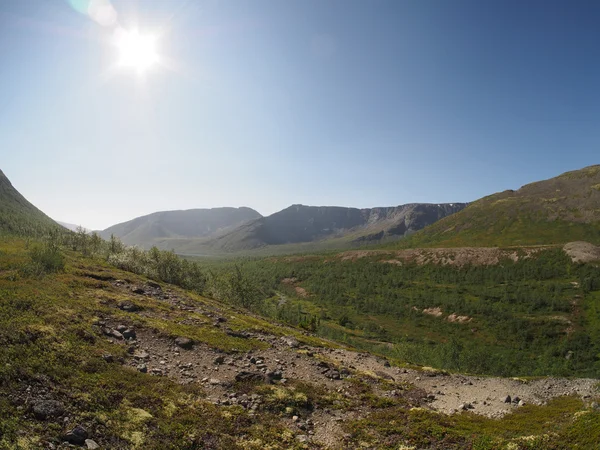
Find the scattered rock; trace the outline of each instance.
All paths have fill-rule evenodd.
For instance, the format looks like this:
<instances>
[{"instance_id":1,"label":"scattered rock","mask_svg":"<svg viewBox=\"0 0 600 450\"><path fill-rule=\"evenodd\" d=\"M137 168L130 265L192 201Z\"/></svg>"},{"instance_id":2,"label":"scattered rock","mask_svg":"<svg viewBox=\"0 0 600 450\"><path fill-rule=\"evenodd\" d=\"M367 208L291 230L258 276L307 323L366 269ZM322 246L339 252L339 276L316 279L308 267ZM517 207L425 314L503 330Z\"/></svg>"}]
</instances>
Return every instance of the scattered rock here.
<instances>
[{"instance_id":1,"label":"scattered rock","mask_svg":"<svg viewBox=\"0 0 600 450\"><path fill-rule=\"evenodd\" d=\"M132 292L138 294L143 295L147 292L141 287L134 287L132 290Z\"/></svg>"},{"instance_id":2,"label":"scattered rock","mask_svg":"<svg viewBox=\"0 0 600 450\"><path fill-rule=\"evenodd\" d=\"M286 337L282 337L281 339L285 344L291 348L298 348L299 346L299 341L293 336L288 336Z\"/></svg>"},{"instance_id":3,"label":"scattered rock","mask_svg":"<svg viewBox=\"0 0 600 450\"><path fill-rule=\"evenodd\" d=\"M102 357L107 363L113 363L114 361L114 356L111 354L103 354Z\"/></svg>"},{"instance_id":4,"label":"scattered rock","mask_svg":"<svg viewBox=\"0 0 600 450\"><path fill-rule=\"evenodd\" d=\"M508 395L504 398L503 402L504 400L504 403L511 403L512 401L511 397L512 396Z\"/></svg>"},{"instance_id":5,"label":"scattered rock","mask_svg":"<svg viewBox=\"0 0 600 450\"><path fill-rule=\"evenodd\" d=\"M145 364L141 364L137 366L137 370L142 373L147 373L148 369L146 365Z\"/></svg>"},{"instance_id":6,"label":"scattered rock","mask_svg":"<svg viewBox=\"0 0 600 450\"><path fill-rule=\"evenodd\" d=\"M142 360L148 360L150 357L150 355L146 352L142 350L136 350L135 352L134 350L133 356L135 359Z\"/></svg>"},{"instance_id":7,"label":"scattered rock","mask_svg":"<svg viewBox=\"0 0 600 450\"><path fill-rule=\"evenodd\" d=\"M100 447L95 441L90 439L86 439L85 442L86 448L89 450L95 450L100 449Z\"/></svg>"},{"instance_id":8,"label":"scattered rock","mask_svg":"<svg viewBox=\"0 0 600 450\"><path fill-rule=\"evenodd\" d=\"M270 379L276 380L280 380L283 378L283 374L282 371L278 370L274 371L271 371L267 373L267 377Z\"/></svg>"},{"instance_id":9,"label":"scattered rock","mask_svg":"<svg viewBox=\"0 0 600 450\"><path fill-rule=\"evenodd\" d=\"M34 402L32 406L32 410L36 419L41 420L46 420L50 418L57 417L61 416L65 411L64 406L60 401L42 399Z\"/></svg>"},{"instance_id":10,"label":"scattered rock","mask_svg":"<svg viewBox=\"0 0 600 450\"><path fill-rule=\"evenodd\" d=\"M215 358L213 362L216 365L220 365L224 363L225 359L225 357L221 355Z\"/></svg>"},{"instance_id":11,"label":"scattered rock","mask_svg":"<svg viewBox=\"0 0 600 450\"><path fill-rule=\"evenodd\" d=\"M179 347L187 350L192 349L194 344L193 340L190 339L185 337L179 337L175 339L175 344Z\"/></svg>"},{"instance_id":12,"label":"scattered rock","mask_svg":"<svg viewBox=\"0 0 600 450\"><path fill-rule=\"evenodd\" d=\"M106 336L113 337L120 340L124 339L122 334L118 331L114 329L108 328L103 328L102 331Z\"/></svg>"},{"instance_id":13,"label":"scattered rock","mask_svg":"<svg viewBox=\"0 0 600 450\"><path fill-rule=\"evenodd\" d=\"M265 378L263 374L255 372L251 372L243 371L238 373L235 377L235 381L240 382L264 382Z\"/></svg>"},{"instance_id":14,"label":"scattered rock","mask_svg":"<svg viewBox=\"0 0 600 450\"><path fill-rule=\"evenodd\" d=\"M128 328L121 332L124 338L128 340L131 339L136 339L137 336L135 330Z\"/></svg>"},{"instance_id":15,"label":"scattered rock","mask_svg":"<svg viewBox=\"0 0 600 450\"><path fill-rule=\"evenodd\" d=\"M140 310L141 308L132 302L130 301L123 301L118 304L119 309L120 309L127 312L136 312Z\"/></svg>"},{"instance_id":16,"label":"scattered rock","mask_svg":"<svg viewBox=\"0 0 600 450\"><path fill-rule=\"evenodd\" d=\"M80 425L78 425L70 431L65 435L65 440L70 443L77 445L81 445L85 444L86 439L88 439L88 434L87 430Z\"/></svg>"}]
</instances>

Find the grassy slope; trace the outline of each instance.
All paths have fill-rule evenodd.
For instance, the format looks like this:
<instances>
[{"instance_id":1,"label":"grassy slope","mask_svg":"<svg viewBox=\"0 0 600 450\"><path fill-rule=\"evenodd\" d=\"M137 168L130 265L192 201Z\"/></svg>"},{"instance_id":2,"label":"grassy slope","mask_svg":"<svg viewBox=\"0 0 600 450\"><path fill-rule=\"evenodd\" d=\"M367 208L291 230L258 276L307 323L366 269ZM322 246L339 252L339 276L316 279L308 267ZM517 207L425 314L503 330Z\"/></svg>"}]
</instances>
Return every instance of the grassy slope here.
<instances>
[{"instance_id":1,"label":"grassy slope","mask_svg":"<svg viewBox=\"0 0 600 450\"><path fill-rule=\"evenodd\" d=\"M12 185L0 169L0 233L5 232L25 234L44 234L51 230L56 230L63 229L59 225L34 206L21 195Z\"/></svg>"},{"instance_id":2,"label":"grassy slope","mask_svg":"<svg viewBox=\"0 0 600 450\"><path fill-rule=\"evenodd\" d=\"M565 173L555 178L526 185L516 191L507 191L491 195L472 203L464 210L441 220L401 242L389 245L393 247L412 248L423 247L499 246L549 244L565 243L571 241L582 240L600 244L600 164L575 171Z\"/></svg>"}]
</instances>

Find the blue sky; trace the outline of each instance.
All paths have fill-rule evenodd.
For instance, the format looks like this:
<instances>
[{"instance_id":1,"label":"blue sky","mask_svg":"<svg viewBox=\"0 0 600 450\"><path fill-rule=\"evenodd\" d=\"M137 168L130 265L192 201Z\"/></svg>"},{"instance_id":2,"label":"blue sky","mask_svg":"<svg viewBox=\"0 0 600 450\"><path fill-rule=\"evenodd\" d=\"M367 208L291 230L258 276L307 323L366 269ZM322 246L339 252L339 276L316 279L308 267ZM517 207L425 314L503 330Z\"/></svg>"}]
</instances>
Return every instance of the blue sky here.
<instances>
[{"instance_id":1,"label":"blue sky","mask_svg":"<svg viewBox=\"0 0 600 450\"><path fill-rule=\"evenodd\" d=\"M419 202L463 202L600 162L600 3L583 1L309 0L111 1L118 22L103 26L84 13L89 0L7 0L0 3L0 168L26 197L53 218L97 229L159 210L223 206L250 206L267 215L294 203L367 207ZM142 75L115 66L119 53L111 41L115 27L158 36L159 63Z\"/></svg>"}]
</instances>

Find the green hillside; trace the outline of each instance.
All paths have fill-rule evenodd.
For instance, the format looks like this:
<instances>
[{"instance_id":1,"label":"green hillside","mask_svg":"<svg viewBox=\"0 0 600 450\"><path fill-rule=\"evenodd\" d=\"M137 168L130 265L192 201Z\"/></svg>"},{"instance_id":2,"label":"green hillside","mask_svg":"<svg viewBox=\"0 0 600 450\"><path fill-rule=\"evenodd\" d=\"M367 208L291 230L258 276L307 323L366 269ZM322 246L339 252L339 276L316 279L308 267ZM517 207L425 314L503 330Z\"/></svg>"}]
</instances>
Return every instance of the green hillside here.
<instances>
[{"instance_id":1,"label":"green hillside","mask_svg":"<svg viewBox=\"0 0 600 450\"><path fill-rule=\"evenodd\" d=\"M422 247L503 246L557 244L580 240L596 243L600 243L600 165L593 165L580 170L568 172L551 179L528 184L515 191L510 190L488 196L472 203L465 209L439 221L399 243L395 243L391 247L414 248Z\"/></svg>"},{"instance_id":2,"label":"green hillside","mask_svg":"<svg viewBox=\"0 0 600 450\"><path fill-rule=\"evenodd\" d=\"M14 188L4 173L0 169L0 232L27 235L37 235L44 234L51 230L61 229L57 223L47 216L28 201Z\"/></svg>"},{"instance_id":3,"label":"green hillside","mask_svg":"<svg viewBox=\"0 0 600 450\"><path fill-rule=\"evenodd\" d=\"M10 450L85 448L173 450L188 449L243 450L335 449L401 449L414 448L494 450L507 448L549 450L572 448L593 449L600 438L600 414L595 380L544 379L527 381L469 376L404 365L400 361L356 352L329 341L257 316L231 300L246 297L253 289L247 275L259 282L260 274L223 268L207 278L170 254L124 249L114 242L93 248L97 240L80 236L87 241L61 248L55 242L37 243L63 258L64 266L44 265L46 272L33 275L27 268L36 257L24 240L0 238L0 448ZM326 261L314 262L315 277L301 284L314 290L324 300L337 297L348 305L359 298L361 281L377 273L372 268L383 268L387 282L379 287L388 291L405 284L408 295L428 294L452 283L453 271L439 271L437 283L420 290L423 277L387 272L389 264L347 261L331 271L319 269ZM588 291L569 287L584 272L562 277L569 263L556 253L527 269L517 267L508 274L526 294L557 289L551 303L538 302L530 313L524 301L515 306L517 314L532 314L527 320L543 323L574 294ZM585 315L578 321L571 339L561 339L559 351L574 349L572 358L556 357L558 370L574 368L574 373L595 373L598 363L583 367L595 350L578 328L597 312L585 296ZM390 315L372 284L368 289L376 295L362 302L364 320L383 320ZM536 347L540 337L560 336L565 325L555 319L532 334ZM338 326L338 338L358 334L360 323L351 315ZM550 277L547 285L535 283L528 289L525 273L536 278L536 267ZM493 271L480 276L488 280L491 295L502 294ZM282 272L306 274L304 268L284 264L272 267ZM464 362L460 346L448 353L448 361ZM525 398L525 403L505 403L504 396L516 393ZM328 294L332 278L347 274L335 283L342 296ZM257 310L270 304L260 294L251 306ZM194 286L194 292L156 280L168 279L182 285ZM469 294L476 293L477 274L470 275ZM511 302L511 292L497 310L501 315ZM153 279L115 268L112 264L150 275ZM478 316L476 324L447 324L470 328L483 325ZM450 415L440 413L449 410L436 405L455 405ZM381 309L370 319L369 306ZM83 257L71 248L79 248L90 256ZM543 361L552 361L552 353L545 352ZM597 327L589 330L596 343ZM431 324L441 332L439 318ZM497 386L498 392L491 394L489 386ZM490 418L490 410L502 412ZM479 333L485 340L493 336Z\"/></svg>"}]
</instances>

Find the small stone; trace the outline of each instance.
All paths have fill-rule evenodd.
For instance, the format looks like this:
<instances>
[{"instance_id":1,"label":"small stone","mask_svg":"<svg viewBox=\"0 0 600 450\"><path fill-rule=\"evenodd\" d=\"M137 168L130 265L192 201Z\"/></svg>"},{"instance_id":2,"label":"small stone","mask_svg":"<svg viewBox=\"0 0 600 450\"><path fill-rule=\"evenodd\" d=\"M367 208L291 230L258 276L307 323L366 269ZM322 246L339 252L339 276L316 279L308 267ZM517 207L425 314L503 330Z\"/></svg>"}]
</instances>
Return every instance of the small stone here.
<instances>
[{"instance_id":1,"label":"small stone","mask_svg":"<svg viewBox=\"0 0 600 450\"><path fill-rule=\"evenodd\" d=\"M525 405L526 404L523 400L519 400L518 405L519 407L520 405L520 407Z\"/></svg>"},{"instance_id":2,"label":"small stone","mask_svg":"<svg viewBox=\"0 0 600 450\"><path fill-rule=\"evenodd\" d=\"M65 435L65 440L70 443L76 445L83 445L88 437L88 431L80 425L78 425L70 431Z\"/></svg>"},{"instance_id":3,"label":"small stone","mask_svg":"<svg viewBox=\"0 0 600 450\"><path fill-rule=\"evenodd\" d=\"M136 367L139 372L143 373L147 373L148 369L146 365L145 364L141 364Z\"/></svg>"},{"instance_id":4,"label":"small stone","mask_svg":"<svg viewBox=\"0 0 600 450\"><path fill-rule=\"evenodd\" d=\"M137 350L139 351L134 351L133 357L136 359L142 360L146 360L150 358L150 355L146 352L142 350Z\"/></svg>"},{"instance_id":5,"label":"small stone","mask_svg":"<svg viewBox=\"0 0 600 450\"><path fill-rule=\"evenodd\" d=\"M296 415L295 414L292 418L292 419L293 422L297 422L299 419L300 418Z\"/></svg>"},{"instance_id":6,"label":"small stone","mask_svg":"<svg viewBox=\"0 0 600 450\"><path fill-rule=\"evenodd\" d=\"M220 365L224 363L225 359L225 357L221 355L216 357L213 362L216 365Z\"/></svg>"},{"instance_id":7,"label":"small stone","mask_svg":"<svg viewBox=\"0 0 600 450\"><path fill-rule=\"evenodd\" d=\"M511 403L512 401L511 397L512 396L508 395L504 398L503 402L504 400L504 403Z\"/></svg>"},{"instance_id":8,"label":"small stone","mask_svg":"<svg viewBox=\"0 0 600 450\"><path fill-rule=\"evenodd\" d=\"M136 334L135 330L128 328L123 331L122 332L123 337L126 339L136 339Z\"/></svg>"},{"instance_id":9,"label":"small stone","mask_svg":"<svg viewBox=\"0 0 600 450\"><path fill-rule=\"evenodd\" d=\"M95 450L100 449L100 446L94 441L90 439L86 439L85 442L86 448L89 450Z\"/></svg>"},{"instance_id":10,"label":"small stone","mask_svg":"<svg viewBox=\"0 0 600 450\"><path fill-rule=\"evenodd\" d=\"M62 415L65 411L63 404L61 402L53 400L38 400L33 403L32 408L35 417L39 420L45 420L52 417L57 417Z\"/></svg>"},{"instance_id":11,"label":"small stone","mask_svg":"<svg viewBox=\"0 0 600 450\"><path fill-rule=\"evenodd\" d=\"M179 337L175 339L175 343L178 347L189 350L193 347L194 342L190 339L185 337Z\"/></svg>"},{"instance_id":12,"label":"small stone","mask_svg":"<svg viewBox=\"0 0 600 450\"><path fill-rule=\"evenodd\" d=\"M283 337L281 338L282 340L288 347L293 348L297 348L299 347L299 343L297 339L293 336L286 336L288 337Z\"/></svg>"},{"instance_id":13,"label":"small stone","mask_svg":"<svg viewBox=\"0 0 600 450\"><path fill-rule=\"evenodd\" d=\"M102 357L107 363L113 363L114 361L114 356L110 354L103 354Z\"/></svg>"}]
</instances>

